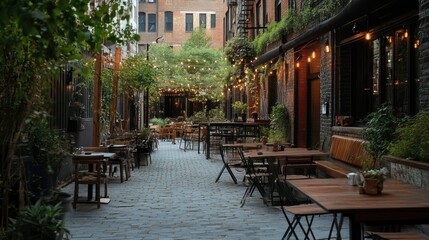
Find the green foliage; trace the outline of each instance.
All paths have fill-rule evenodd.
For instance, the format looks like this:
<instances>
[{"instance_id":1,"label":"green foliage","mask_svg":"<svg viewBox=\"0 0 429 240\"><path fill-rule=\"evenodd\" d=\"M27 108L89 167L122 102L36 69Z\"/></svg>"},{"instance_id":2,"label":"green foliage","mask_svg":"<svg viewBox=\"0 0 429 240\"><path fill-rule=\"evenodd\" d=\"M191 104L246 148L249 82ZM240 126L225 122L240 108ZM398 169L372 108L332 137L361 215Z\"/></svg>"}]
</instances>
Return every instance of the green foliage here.
<instances>
[{"instance_id":1,"label":"green foliage","mask_svg":"<svg viewBox=\"0 0 429 240\"><path fill-rule=\"evenodd\" d=\"M420 112L416 115L407 119L405 123L398 128L398 138L389 148L389 154L399 157L412 159L427 162L429 162L429 111L425 110Z\"/></svg>"},{"instance_id":2,"label":"green foliage","mask_svg":"<svg viewBox=\"0 0 429 240\"><path fill-rule=\"evenodd\" d=\"M155 44L150 46L149 53L149 62L156 67L156 89L151 92L159 97L162 91L174 91L192 96L195 101L200 101L204 102L210 100L215 102L222 99L223 82L227 75L228 66L226 61L222 56L222 52L218 49L211 48L209 39L204 31L195 31L190 38L179 51L175 51L165 44Z\"/></svg>"},{"instance_id":3,"label":"green foliage","mask_svg":"<svg viewBox=\"0 0 429 240\"><path fill-rule=\"evenodd\" d=\"M252 44L247 37L241 36L236 36L229 40L228 40L224 48L224 54L229 61L229 62L234 63L239 63L243 61L245 59L253 58L255 54L255 52Z\"/></svg>"},{"instance_id":4,"label":"green foliage","mask_svg":"<svg viewBox=\"0 0 429 240\"><path fill-rule=\"evenodd\" d=\"M23 135L23 141L28 144L29 150L34 159L35 163L41 164L45 166L49 174L55 177L58 173L65 162L67 156L69 156L73 150L74 144L72 138L65 133L57 131L49 127L47 112L39 111L35 111L30 117L26 119Z\"/></svg>"},{"instance_id":5,"label":"green foliage","mask_svg":"<svg viewBox=\"0 0 429 240\"><path fill-rule=\"evenodd\" d=\"M69 239L70 234L68 230L64 225L64 223L61 219L61 202L55 205L50 205L43 202L40 198L34 205L28 206L23 210L18 213L16 219L10 219L9 229L7 233L8 239L15 240L26 239L30 240L49 239Z\"/></svg>"},{"instance_id":6,"label":"green foliage","mask_svg":"<svg viewBox=\"0 0 429 240\"><path fill-rule=\"evenodd\" d=\"M312 23L320 19L324 19L328 18L332 16L348 2L347 0L326 0L316 7L311 5L312 1L305 1L303 7L299 13L292 9L288 9L285 15L280 22L272 22L268 25L266 30L261 34L257 35L253 42L253 44L257 54L259 55L263 53L268 45L277 41L283 36L281 35L287 35L288 33L292 33L301 31L307 27Z\"/></svg>"},{"instance_id":7,"label":"green foliage","mask_svg":"<svg viewBox=\"0 0 429 240\"><path fill-rule=\"evenodd\" d=\"M35 109L37 101L44 86L51 86L52 82L59 73L59 69L71 61L82 58L83 53L90 55L100 51L102 44L106 42L120 44L136 41L139 37L128 22L129 18L127 2L119 0L103 1L93 9L88 9L90 3L86 0L42 0L36 1L17 0L13 1L0 1L0 16L9 16L0 19L0 134L0 148L1 176L3 185L0 197L2 212L0 228L5 227L8 216L8 207L9 189L13 182L12 176L19 176L13 172L15 147L21 134L24 121Z\"/></svg>"},{"instance_id":8,"label":"green foliage","mask_svg":"<svg viewBox=\"0 0 429 240\"><path fill-rule=\"evenodd\" d=\"M392 107L386 104L384 104L376 111L369 114L367 118L367 122L365 127L362 132L362 137L365 141L365 149L368 154L373 158L365 161L369 161L367 168L371 168L376 167L382 155L386 154L388 148L394 139L395 137L395 130L399 124L399 120L395 116L393 113Z\"/></svg>"},{"instance_id":9,"label":"green foliage","mask_svg":"<svg viewBox=\"0 0 429 240\"><path fill-rule=\"evenodd\" d=\"M235 113L245 113L247 110L247 106L248 108L247 104L241 101L237 101L232 104L232 107Z\"/></svg>"},{"instance_id":10,"label":"green foliage","mask_svg":"<svg viewBox=\"0 0 429 240\"><path fill-rule=\"evenodd\" d=\"M210 123L211 122L223 122L225 119L225 114L222 109L221 107L216 107L218 108L210 109L208 115Z\"/></svg>"},{"instance_id":11,"label":"green foliage","mask_svg":"<svg viewBox=\"0 0 429 240\"><path fill-rule=\"evenodd\" d=\"M193 113L195 114L191 116L187 119L193 123L195 123L208 122L209 120L208 116L206 114L205 110L201 111L200 111Z\"/></svg>"},{"instance_id":12,"label":"green foliage","mask_svg":"<svg viewBox=\"0 0 429 240\"><path fill-rule=\"evenodd\" d=\"M182 47L184 51L187 51L192 49L205 48L211 48L211 42L210 44L211 39L210 38L206 33L204 28L197 28L199 29L195 29L191 34L190 38L184 43Z\"/></svg>"},{"instance_id":13,"label":"green foliage","mask_svg":"<svg viewBox=\"0 0 429 240\"><path fill-rule=\"evenodd\" d=\"M271 120L269 133L269 137L270 141L276 141L287 142L289 141L290 123L290 118L288 110L286 106L282 104L275 104L277 105L273 106L271 116L270 115Z\"/></svg>"},{"instance_id":14,"label":"green foliage","mask_svg":"<svg viewBox=\"0 0 429 240\"><path fill-rule=\"evenodd\" d=\"M163 126L167 125L170 121L171 120L167 118L161 119L163 118L151 118L149 121L150 124L154 125Z\"/></svg>"},{"instance_id":15,"label":"green foliage","mask_svg":"<svg viewBox=\"0 0 429 240\"><path fill-rule=\"evenodd\" d=\"M144 52L127 58L121 63L120 77L124 82L126 89L141 91L150 86L150 85L155 83L156 79L156 70L153 64L149 61L147 59L146 53Z\"/></svg>"}]
</instances>

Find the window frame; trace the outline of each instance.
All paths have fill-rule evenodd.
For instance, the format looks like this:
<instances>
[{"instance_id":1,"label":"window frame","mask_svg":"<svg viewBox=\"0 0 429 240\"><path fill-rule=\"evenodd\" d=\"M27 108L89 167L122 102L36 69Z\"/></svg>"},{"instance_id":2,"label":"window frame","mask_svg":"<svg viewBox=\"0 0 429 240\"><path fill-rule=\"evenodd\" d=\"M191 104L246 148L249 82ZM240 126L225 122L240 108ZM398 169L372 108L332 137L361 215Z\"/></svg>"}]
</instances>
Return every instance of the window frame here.
<instances>
[{"instance_id":1,"label":"window frame","mask_svg":"<svg viewBox=\"0 0 429 240\"><path fill-rule=\"evenodd\" d=\"M185 16L185 32L193 32L193 13L186 13ZM188 20L189 20L188 18L189 16L191 21L189 23Z\"/></svg>"},{"instance_id":2,"label":"window frame","mask_svg":"<svg viewBox=\"0 0 429 240\"><path fill-rule=\"evenodd\" d=\"M210 28L212 29L216 28L216 14L210 14L210 22L211 20L210 24Z\"/></svg>"},{"instance_id":3,"label":"window frame","mask_svg":"<svg viewBox=\"0 0 429 240\"><path fill-rule=\"evenodd\" d=\"M154 13L149 13L148 16L148 27L147 32L155 32L157 31L156 20L156 14ZM152 31L151 28L151 23L154 27L154 28ZM151 17L153 17L153 22L151 22Z\"/></svg>"},{"instance_id":4,"label":"window frame","mask_svg":"<svg viewBox=\"0 0 429 240\"><path fill-rule=\"evenodd\" d=\"M207 14L205 13L200 13L199 16L199 27L202 28L206 29L207 27ZM203 19L204 21L204 22L202 21Z\"/></svg>"},{"instance_id":5,"label":"window frame","mask_svg":"<svg viewBox=\"0 0 429 240\"><path fill-rule=\"evenodd\" d=\"M173 12L169 11L165 12L165 24L164 28L165 27L164 31L167 32L173 32L174 26L173 22L174 24ZM166 16L171 16L171 22L169 22L166 20L170 19Z\"/></svg>"},{"instance_id":6,"label":"window frame","mask_svg":"<svg viewBox=\"0 0 429 240\"><path fill-rule=\"evenodd\" d=\"M138 19L138 25L139 23L138 28L139 32L146 32L146 12L139 12Z\"/></svg>"}]
</instances>

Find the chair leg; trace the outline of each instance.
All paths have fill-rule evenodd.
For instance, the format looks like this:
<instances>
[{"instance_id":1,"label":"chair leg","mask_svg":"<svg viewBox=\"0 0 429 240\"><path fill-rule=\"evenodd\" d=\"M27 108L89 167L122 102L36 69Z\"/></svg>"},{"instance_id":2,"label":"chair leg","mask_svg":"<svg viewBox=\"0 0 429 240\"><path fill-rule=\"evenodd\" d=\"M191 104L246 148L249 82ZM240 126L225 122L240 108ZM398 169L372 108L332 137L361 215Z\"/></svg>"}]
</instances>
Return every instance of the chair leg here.
<instances>
[{"instance_id":1,"label":"chair leg","mask_svg":"<svg viewBox=\"0 0 429 240\"><path fill-rule=\"evenodd\" d=\"M74 194L73 209L76 209L76 205L78 200L79 184L78 185L77 179L75 179L75 183Z\"/></svg>"},{"instance_id":2,"label":"chair leg","mask_svg":"<svg viewBox=\"0 0 429 240\"><path fill-rule=\"evenodd\" d=\"M120 180L122 184L124 180L124 161L122 160L119 161L120 169Z\"/></svg>"},{"instance_id":3,"label":"chair leg","mask_svg":"<svg viewBox=\"0 0 429 240\"><path fill-rule=\"evenodd\" d=\"M225 165L224 165L218 175L215 181L216 184L219 180L222 174L225 169Z\"/></svg>"}]
</instances>

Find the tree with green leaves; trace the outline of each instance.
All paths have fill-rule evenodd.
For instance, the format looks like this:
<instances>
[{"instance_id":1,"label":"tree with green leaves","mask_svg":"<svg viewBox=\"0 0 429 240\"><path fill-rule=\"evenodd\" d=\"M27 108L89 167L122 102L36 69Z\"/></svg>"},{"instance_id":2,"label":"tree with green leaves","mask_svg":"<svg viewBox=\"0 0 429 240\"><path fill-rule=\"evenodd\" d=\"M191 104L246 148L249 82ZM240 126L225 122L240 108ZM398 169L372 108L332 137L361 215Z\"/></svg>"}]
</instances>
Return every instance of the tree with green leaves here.
<instances>
[{"instance_id":1,"label":"tree with green leaves","mask_svg":"<svg viewBox=\"0 0 429 240\"><path fill-rule=\"evenodd\" d=\"M179 93L192 95L195 100L203 102L208 101L217 102L222 99L222 91L229 67L227 62L222 55L222 51L211 47L210 39L202 28L193 32L190 38L183 45L180 51L176 51L165 44L154 44L150 46L148 55L149 61L153 64L156 69L157 74L155 87L161 91L150 91L157 95L158 99L163 90L177 91Z\"/></svg>"},{"instance_id":2,"label":"tree with green leaves","mask_svg":"<svg viewBox=\"0 0 429 240\"><path fill-rule=\"evenodd\" d=\"M0 137L0 150L1 172L0 189L1 213L0 230L6 228L9 215L9 195L12 187L17 181L19 163L14 156L15 148L20 136L25 118L29 115L40 98L42 89L50 83L61 67L65 66L69 61L81 58L83 53L92 54L100 51L104 42L120 44L138 40L137 36L128 22L129 18L128 7L120 0L102 1L94 1L98 4L92 4L90 9L88 0L42 0L36 1L20 0L8 1L0 1L0 11L2 16L9 16L0 19Z\"/></svg>"}]
</instances>

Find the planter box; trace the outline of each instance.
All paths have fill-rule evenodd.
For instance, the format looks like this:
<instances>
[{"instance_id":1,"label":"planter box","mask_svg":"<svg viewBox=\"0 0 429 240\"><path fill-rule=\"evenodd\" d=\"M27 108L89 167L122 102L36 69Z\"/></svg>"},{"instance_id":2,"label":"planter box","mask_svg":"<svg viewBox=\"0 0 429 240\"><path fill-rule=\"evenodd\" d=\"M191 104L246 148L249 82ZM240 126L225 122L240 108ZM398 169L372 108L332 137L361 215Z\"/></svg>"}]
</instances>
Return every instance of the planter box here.
<instances>
[{"instance_id":1,"label":"planter box","mask_svg":"<svg viewBox=\"0 0 429 240\"><path fill-rule=\"evenodd\" d=\"M429 163L422 162L409 160L401 158L390 156L383 156L382 159L385 163L389 171L391 178L402 181L420 188L424 190L429 191Z\"/></svg>"}]
</instances>

